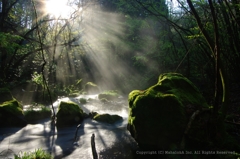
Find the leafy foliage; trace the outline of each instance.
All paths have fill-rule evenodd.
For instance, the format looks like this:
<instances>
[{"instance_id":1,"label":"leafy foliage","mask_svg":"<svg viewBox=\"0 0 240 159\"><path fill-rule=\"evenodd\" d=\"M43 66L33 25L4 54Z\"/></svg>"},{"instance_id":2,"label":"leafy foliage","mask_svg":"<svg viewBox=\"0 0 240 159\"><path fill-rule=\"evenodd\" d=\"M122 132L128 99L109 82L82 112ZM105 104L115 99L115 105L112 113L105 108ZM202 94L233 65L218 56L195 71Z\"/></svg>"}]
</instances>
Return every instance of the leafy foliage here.
<instances>
[{"instance_id":1,"label":"leafy foliage","mask_svg":"<svg viewBox=\"0 0 240 159\"><path fill-rule=\"evenodd\" d=\"M41 149L37 149L33 152L24 152L22 155L21 153L17 155L14 155L14 159L52 159L53 157L49 153L45 151L40 148Z\"/></svg>"},{"instance_id":2,"label":"leafy foliage","mask_svg":"<svg viewBox=\"0 0 240 159\"><path fill-rule=\"evenodd\" d=\"M45 84L44 83L42 74L38 74L37 72L34 72L32 76L32 81L38 85L39 85L43 88L45 88Z\"/></svg>"},{"instance_id":3,"label":"leafy foliage","mask_svg":"<svg viewBox=\"0 0 240 159\"><path fill-rule=\"evenodd\" d=\"M24 89L29 87L25 83L30 80L44 89L44 84L41 74L45 77L52 93L56 97L59 95L66 95L79 93L86 81L92 81L95 83L103 83L112 89L119 89L126 93L137 87L143 89L154 83L157 79L159 74L166 72L178 72L185 75L194 82L208 98L210 103L214 97L214 90L215 62L212 55L212 51L201 29L203 28L211 39L210 41L214 41L215 30L210 5L205 1L192 1L191 0L203 26L199 26L187 3L179 1L179 7L175 9L170 1L142 0L118 0L114 1L106 0L99 1L99 9L95 11L92 15L84 15L76 8L75 13L67 19L55 19L51 16L44 13L41 9L43 3L34 1L37 13L37 18L31 0L24 0L14 1L5 1L2 10L5 11L1 18L0 33L0 38L1 42L0 47L0 85L3 87L13 88L24 83ZM240 77L238 74L240 57L239 38L239 4L235 2L225 2L219 1L214 3L214 9L218 14L217 19L219 36L220 56L230 79L236 82ZM93 6L86 1L84 8L86 12ZM88 32L94 32L94 36L86 36ZM93 43L91 37L97 37ZM33 91L32 86L28 91ZM78 5L77 1L73 5ZM109 15L107 11L112 12ZM100 59L104 59L103 63Z\"/></svg>"},{"instance_id":4,"label":"leafy foliage","mask_svg":"<svg viewBox=\"0 0 240 159\"><path fill-rule=\"evenodd\" d=\"M19 48L22 46L18 44L18 40L19 41L23 38L21 37L20 36L8 33L0 32L0 39L1 43L0 46L0 50L3 51L3 50L9 53L13 53L15 49Z\"/></svg>"}]
</instances>

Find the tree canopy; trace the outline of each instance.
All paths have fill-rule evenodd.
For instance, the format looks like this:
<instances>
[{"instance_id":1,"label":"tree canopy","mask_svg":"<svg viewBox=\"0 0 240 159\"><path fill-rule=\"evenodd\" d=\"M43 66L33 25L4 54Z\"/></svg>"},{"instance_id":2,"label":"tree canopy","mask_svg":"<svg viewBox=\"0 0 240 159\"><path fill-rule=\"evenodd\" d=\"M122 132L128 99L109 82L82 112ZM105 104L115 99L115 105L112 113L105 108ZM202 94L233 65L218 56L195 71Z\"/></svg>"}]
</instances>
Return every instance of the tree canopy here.
<instances>
[{"instance_id":1,"label":"tree canopy","mask_svg":"<svg viewBox=\"0 0 240 159\"><path fill-rule=\"evenodd\" d=\"M36 80L37 75L43 75L42 84L45 78L46 83L54 87L63 88L75 83L79 78L86 82L91 81L99 84L106 88L120 89L124 92L128 92L132 89L139 87L143 89L152 84L157 80L159 74L165 72L178 72L184 74L198 86L210 102L218 102L223 93L223 103L230 86L226 83L238 81L239 59L240 48L239 43L239 24L240 14L238 1L215 1L211 0L205 1L180 1L150 0L146 1L138 0L127 1L123 0L112 1L108 0L94 0L88 1L80 0L66 0L65 6L72 8L66 15L55 15L47 9L47 1L27 0L1 0L0 25L0 61L1 87L13 88L21 84Z\"/></svg>"}]
</instances>

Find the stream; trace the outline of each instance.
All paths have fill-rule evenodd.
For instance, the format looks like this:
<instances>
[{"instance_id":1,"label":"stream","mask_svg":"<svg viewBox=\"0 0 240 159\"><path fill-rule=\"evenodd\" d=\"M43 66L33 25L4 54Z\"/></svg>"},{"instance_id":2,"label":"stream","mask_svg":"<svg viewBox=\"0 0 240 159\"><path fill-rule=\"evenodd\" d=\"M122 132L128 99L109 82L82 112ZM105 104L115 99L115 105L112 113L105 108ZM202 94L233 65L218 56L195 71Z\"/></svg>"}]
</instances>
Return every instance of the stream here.
<instances>
[{"instance_id":1,"label":"stream","mask_svg":"<svg viewBox=\"0 0 240 159\"><path fill-rule=\"evenodd\" d=\"M109 124L98 122L89 118L84 120L81 124L79 128L76 136L75 136L77 125L58 129L52 123L50 119L42 120L35 124L29 124L22 128L13 127L7 128L1 128L0 133L0 158L14 158L14 154L23 154L23 152L31 152L40 148L49 152L56 159L60 158L71 159L75 158L84 159L89 159L93 158L91 146L91 137L93 133L95 136L95 144L98 158L107 159L130 159L134 158L137 147L137 144L131 136L127 129L128 111L128 106L127 99L121 98L115 102L104 104L97 99L98 95L81 95L74 98L63 97L54 102L53 105L56 113L59 102L62 101L72 101L76 103L87 113L94 111L100 113L116 114L123 117L123 121L118 122L114 124ZM91 99L85 104L81 104L79 101L80 98ZM24 106L24 110L30 109L28 105Z\"/></svg>"}]
</instances>

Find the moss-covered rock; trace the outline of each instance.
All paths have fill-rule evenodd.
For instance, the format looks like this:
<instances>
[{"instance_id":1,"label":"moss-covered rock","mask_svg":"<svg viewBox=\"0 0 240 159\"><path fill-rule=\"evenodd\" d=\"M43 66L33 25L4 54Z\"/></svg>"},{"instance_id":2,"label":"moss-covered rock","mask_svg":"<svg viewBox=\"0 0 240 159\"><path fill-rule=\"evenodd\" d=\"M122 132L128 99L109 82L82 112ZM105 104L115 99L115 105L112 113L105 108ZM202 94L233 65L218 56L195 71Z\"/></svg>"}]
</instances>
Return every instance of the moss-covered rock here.
<instances>
[{"instance_id":1,"label":"moss-covered rock","mask_svg":"<svg viewBox=\"0 0 240 159\"><path fill-rule=\"evenodd\" d=\"M103 99L107 99L109 101L116 100L119 96L118 92L113 90L109 90L111 91L106 91L102 93L99 94L98 97L100 100Z\"/></svg>"},{"instance_id":2,"label":"moss-covered rock","mask_svg":"<svg viewBox=\"0 0 240 159\"><path fill-rule=\"evenodd\" d=\"M57 119L56 123L57 127L62 127L70 125L77 124L81 122L82 122L83 118L84 118L83 111L76 103L72 102L67 102L61 101L58 107L58 111L56 115Z\"/></svg>"},{"instance_id":3,"label":"moss-covered rock","mask_svg":"<svg viewBox=\"0 0 240 159\"><path fill-rule=\"evenodd\" d=\"M87 82L84 87L84 91L85 91L89 94L94 94L99 93L99 89L97 85L92 82Z\"/></svg>"},{"instance_id":4,"label":"moss-covered rock","mask_svg":"<svg viewBox=\"0 0 240 159\"><path fill-rule=\"evenodd\" d=\"M86 104L87 102L88 101L84 98L80 98L79 100L81 104Z\"/></svg>"},{"instance_id":5,"label":"moss-covered rock","mask_svg":"<svg viewBox=\"0 0 240 159\"><path fill-rule=\"evenodd\" d=\"M0 105L0 127L19 126L25 126L27 123L25 119L24 118L22 108L20 104L17 100L13 99L14 100L7 101L1 104Z\"/></svg>"},{"instance_id":6,"label":"moss-covered rock","mask_svg":"<svg viewBox=\"0 0 240 159\"><path fill-rule=\"evenodd\" d=\"M129 101L130 113L128 124L128 128L131 134L136 140L142 148L155 149L165 149L169 150L180 146L189 118L196 110L200 110L205 107L208 108L207 103L198 90L189 80L180 74L172 73L161 74L157 84L143 91L137 90L132 91L129 95Z\"/></svg>"},{"instance_id":7,"label":"moss-covered rock","mask_svg":"<svg viewBox=\"0 0 240 159\"><path fill-rule=\"evenodd\" d=\"M123 120L123 118L121 116L117 115L112 115L105 113L107 114L95 114L95 116L93 118L94 120L107 123L112 124L113 124L118 121Z\"/></svg>"}]
</instances>

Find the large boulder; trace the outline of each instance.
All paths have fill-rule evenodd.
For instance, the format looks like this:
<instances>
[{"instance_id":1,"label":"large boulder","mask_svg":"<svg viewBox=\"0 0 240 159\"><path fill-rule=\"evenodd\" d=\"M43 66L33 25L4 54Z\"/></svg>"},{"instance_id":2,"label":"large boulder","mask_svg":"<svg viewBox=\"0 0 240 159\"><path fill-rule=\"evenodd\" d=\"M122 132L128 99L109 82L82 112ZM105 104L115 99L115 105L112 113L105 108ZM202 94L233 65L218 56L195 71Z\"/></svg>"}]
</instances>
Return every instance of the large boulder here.
<instances>
[{"instance_id":1,"label":"large boulder","mask_svg":"<svg viewBox=\"0 0 240 159\"><path fill-rule=\"evenodd\" d=\"M194 86L192 82L180 74L172 73L167 73L160 75L158 83L144 91L136 90L132 91L129 95L129 103L130 111L128 124L128 128L131 134L139 144L140 148L146 149L167 150L175 149L179 147L183 138L187 125L189 118L196 110L200 110L203 108L209 108L205 100L200 93L198 89Z\"/></svg>"},{"instance_id":2,"label":"large boulder","mask_svg":"<svg viewBox=\"0 0 240 159\"><path fill-rule=\"evenodd\" d=\"M20 104L17 100L13 99L14 100L7 101L0 104L0 127L10 127L19 126L21 127L26 125L27 123L25 119L24 118L23 111Z\"/></svg>"},{"instance_id":3,"label":"large boulder","mask_svg":"<svg viewBox=\"0 0 240 159\"><path fill-rule=\"evenodd\" d=\"M56 123L57 127L61 127L68 126L76 124L78 124L83 121L84 116L83 111L76 103L72 102L67 102L61 101L58 107L58 111L56 115L57 119Z\"/></svg>"},{"instance_id":4,"label":"large boulder","mask_svg":"<svg viewBox=\"0 0 240 159\"><path fill-rule=\"evenodd\" d=\"M123 119L121 116L117 115L113 114L115 115L111 115L106 113L107 114L95 114L95 116L93 118L94 120L107 123L112 124L116 123L118 121L124 120Z\"/></svg>"}]
</instances>

